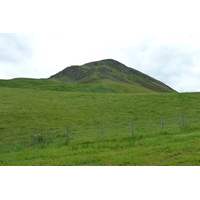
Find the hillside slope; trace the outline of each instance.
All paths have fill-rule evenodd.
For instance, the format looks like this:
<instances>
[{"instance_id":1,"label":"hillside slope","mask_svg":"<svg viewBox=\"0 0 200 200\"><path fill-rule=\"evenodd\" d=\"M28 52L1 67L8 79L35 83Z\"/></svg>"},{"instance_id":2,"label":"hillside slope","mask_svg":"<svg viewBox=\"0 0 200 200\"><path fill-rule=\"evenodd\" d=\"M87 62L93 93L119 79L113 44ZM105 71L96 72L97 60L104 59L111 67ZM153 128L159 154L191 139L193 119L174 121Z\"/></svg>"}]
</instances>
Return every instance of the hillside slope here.
<instances>
[{"instance_id":1,"label":"hillside slope","mask_svg":"<svg viewBox=\"0 0 200 200\"><path fill-rule=\"evenodd\" d=\"M199 121L200 93L184 93L180 94L176 93L158 94L110 94L70 92L65 92L41 90L12 88L0 87L0 110L1 114L0 123L0 165L7 166L45 166L49 165L54 166L60 165L89 166L116 166L126 165L153 166L180 165L189 166L193 165L200 166L200 128Z\"/></svg>"},{"instance_id":2,"label":"hillside slope","mask_svg":"<svg viewBox=\"0 0 200 200\"><path fill-rule=\"evenodd\" d=\"M130 68L119 62L111 59L103 60L89 63L79 66L77 65L68 67L54 75L49 78L51 80L57 80L63 82L73 83L90 84L100 85L106 88L126 92L137 93L142 92L140 93L153 92L160 92L164 93L165 92L169 93L172 92L176 92L173 89L161 82L151 77L132 68Z\"/></svg>"}]
</instances>

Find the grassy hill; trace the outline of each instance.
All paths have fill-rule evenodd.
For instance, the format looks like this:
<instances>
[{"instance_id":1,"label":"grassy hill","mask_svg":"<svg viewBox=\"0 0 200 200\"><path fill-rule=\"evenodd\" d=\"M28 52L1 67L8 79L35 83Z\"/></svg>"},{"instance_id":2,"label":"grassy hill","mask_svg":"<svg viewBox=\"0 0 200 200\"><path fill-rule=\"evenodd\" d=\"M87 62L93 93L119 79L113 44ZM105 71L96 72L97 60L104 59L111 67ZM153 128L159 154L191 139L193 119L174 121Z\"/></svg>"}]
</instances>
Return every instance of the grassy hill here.
<instances>
[{"instance_id":1,"label":"grassy hill","mask_svg":"<svg viewBox=\"0 0 200 200\"><path fill-rule=\"evenodd\" d=\"M109 59L99 61L87 63L83 65L79 66L74 66L68 67L54 75L49 78L52 80L58 80L64 82L76 83L80 83L84 85L89 84L96 86L101 86L107 89L112 89L113 91L126 93L128 92L132 93L159 92L175 92L173 89L161 82L132 68L130 68L119 62L115 60Z\"/></svg>"},{"instance_id":2,"label":"grassy hill","mask_svg":"<svg viewBox=\"0 0 200 200\"><path fill-rule=\"evenodd\" d=\"M1 115L0 122L0 165L200 165L199 143L200 125L199 127L200 110L199 93L187 93L183 94L175 93L158 94L160 93L131 94L68 92L48 90L36 90L35 80L33 80L35 88L30 89L14 88L12 84L0 88L0 111ZM39 84L43 81L45 82L49 80L40 80ZM55 82L59 84L64 84L61 82Z\"/></svg>"},{"instance_id":3,"label":"grassy hill","mask_svg":"<svg viewBox=\"0 0 200 200\"><path fill-rule=\"evenodd\" d=\"M163 83L138 71L128 67L114 60L108 59L109 60L104 60L85 64L81 66L74 66L68 67L62 71L52 76L48 79L17 78L9 80L0 80L0 87L20 88L42 90L62 91L73 92L79 92L102 93L172 93L177 92L171 88Z\"/></svg>"},{"instance_id":4,"label":"grassy hill","mask_svg":"<svg viewBox=\"0 0 200 200\"><path fill-rule=\"evenodd\" d=\"M199 121L200 117L199 102L200 93L178 93L161 82L113 60L109 59L78 66L69 67L47 79L34 79L20 78L9 80L0 80L0 150L0 165L157 165L200 165L200 151L199 142L200 128Z\"/></svg>"},{"instance_id":5,"label":"grassy hill","mask_svg":"<svg viewBox=\"0 0 200 200\"><path fill-rule=\"evenodd\" d=\"M70 83L62 82L55 80L41 79L21 78L14 78L16 79L6 80L0 80L0 87L19 88L29 89L42 90L62 91L71 92L81 92L100 93L117 93L118 91L121 92L121 91L108 88L102 86L97 84L98 85L92 84L84 84L84 85L80 83ZM130 89L129 92L131 91Z\"/></svg>"},{"instance_id":6,"label":"grassy hill","mask_svg":"<svg viewBox=\"0 0 200 200\"><path fill-rule=\"evenodd\" d=\"M41 79L21 78L14 78L16 79L6 80L0 80L0 87L19 88L29 89L42 90L62 91L69 92L79 92L100 93L155 93L157 92L138 86L132 86L132 85L121 82L112 82L114 81L108 79L106 80L99 80L98 82L94 83L90 83L84 84L79 82L73 83L67 82L63 82L53 79L54 80L45 79Z\"/></svg>"}]
</instances>

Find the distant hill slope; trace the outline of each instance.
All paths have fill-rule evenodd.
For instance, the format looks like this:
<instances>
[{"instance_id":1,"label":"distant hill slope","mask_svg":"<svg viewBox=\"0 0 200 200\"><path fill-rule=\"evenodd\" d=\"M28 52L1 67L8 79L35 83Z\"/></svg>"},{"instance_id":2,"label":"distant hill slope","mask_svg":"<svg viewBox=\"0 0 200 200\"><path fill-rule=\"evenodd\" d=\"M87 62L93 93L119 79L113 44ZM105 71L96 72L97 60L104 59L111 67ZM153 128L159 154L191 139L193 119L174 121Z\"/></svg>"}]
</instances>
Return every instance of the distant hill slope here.
<instances>
[{"instance_id":1,"label":"distant hill slope","mask_svg":"<svg viewBox=\"0 0 200 200\"><path fill-rule=\"evenodd\" d=\"M49 78L51 80L57 80L63 82L73 83L90 84L102 86L102 87L119 92L143 93L153 92L166 93L177 92L165 84L151 77L132 68L128 67L121 63L115 60L109 59L99 61L92 62L79 66L77 65L68 67L54 75Z\"/></svg>"},{"instance_id":2,"label":"distant hill slope","mask_svg":"<svg viewBox=\"0 0 200 200\"><path fill-rule=\"evenodd\" d=\"M110 59L93 62L89 63L79 66L74 66L68 67L56 74L46 79L17 78L9 80L0 80L0 87L15 88L21 88L41 90L63 91L68 92L79 92L102 93L172 93L176 91L171 88L163 83L157 80L134 69L127 67L121 63L117 61Z\"/></svg>"}]
</instances>

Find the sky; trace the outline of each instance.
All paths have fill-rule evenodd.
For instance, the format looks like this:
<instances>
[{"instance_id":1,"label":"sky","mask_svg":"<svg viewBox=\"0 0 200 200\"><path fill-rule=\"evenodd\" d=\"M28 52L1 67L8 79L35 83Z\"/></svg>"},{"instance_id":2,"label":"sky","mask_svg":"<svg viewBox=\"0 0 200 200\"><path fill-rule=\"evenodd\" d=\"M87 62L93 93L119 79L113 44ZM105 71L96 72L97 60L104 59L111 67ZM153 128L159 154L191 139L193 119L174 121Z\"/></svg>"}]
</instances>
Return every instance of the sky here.
<instances>
[{"instance_id":1,"label":"sky","mask_svg":"<svg viewBox=\"0 0 200 200\"><path fill-rule=\"evenodd\" d=\"M200 17L199 6L199 2L194 0L166 0L120 0L103 0L99 1L91 0L74 0L64 1L60 0L52 1L26 1L22 0L16 1L7 0L0 9L0 79L10 79L19 77L34 78L47 78L69 66L74 65L81 65L90 62L109 58L114 59L126 65L151 76L163 82L179 92L200 92L200 34L199 21Z\"/></svg>"}]
</instances>

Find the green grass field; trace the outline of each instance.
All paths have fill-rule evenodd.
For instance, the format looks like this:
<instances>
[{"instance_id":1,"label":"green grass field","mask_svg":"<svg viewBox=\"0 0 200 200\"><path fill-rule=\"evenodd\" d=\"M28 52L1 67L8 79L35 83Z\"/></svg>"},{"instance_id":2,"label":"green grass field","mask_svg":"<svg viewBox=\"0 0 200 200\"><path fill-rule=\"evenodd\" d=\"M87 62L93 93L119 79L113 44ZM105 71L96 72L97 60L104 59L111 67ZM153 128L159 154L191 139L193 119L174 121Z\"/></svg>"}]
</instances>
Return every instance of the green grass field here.
<instances>
[{"instance_id":1,"label":"green grass field","mask_svg":"<svg viewBox=\"0 0 200 200\"><path fill-rule=\"evenodd\" d=\"M0 112L1 116L0 121L0 165L86 165L90 166L103 165L138 165L143 166L154 165L158 166L163 165L200 165L200 123L200 93L180 93L158 94L154 93L134 94L73 92L69 92L32 88L28 89L4 87L0 87ZM43 137L41 142L34 145L34 135L35 131ZM66 127L70 128L68 141L66 138ZM133 122L134 131L132 136L131 122ZM103 136L102 138L100 124L103 126ZM184 116L184 125L182 118Z\"/></svg>"}]
</instances>

